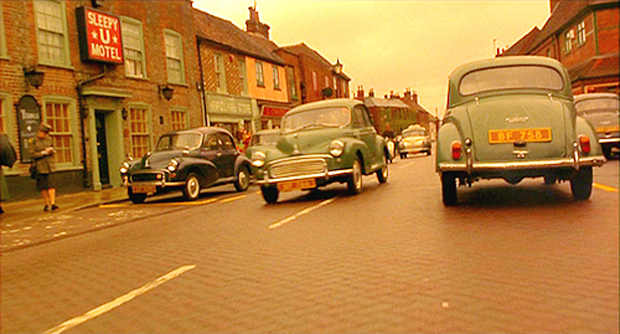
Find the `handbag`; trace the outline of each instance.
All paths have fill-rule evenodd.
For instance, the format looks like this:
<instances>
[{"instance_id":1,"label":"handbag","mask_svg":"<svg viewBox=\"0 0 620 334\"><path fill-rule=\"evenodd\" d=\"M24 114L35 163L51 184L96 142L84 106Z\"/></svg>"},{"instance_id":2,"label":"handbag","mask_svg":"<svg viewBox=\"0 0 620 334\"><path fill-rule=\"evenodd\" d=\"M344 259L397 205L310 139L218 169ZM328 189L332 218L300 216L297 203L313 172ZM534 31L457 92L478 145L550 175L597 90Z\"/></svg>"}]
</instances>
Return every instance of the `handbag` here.
<instances>
[{"instance_id":1,"label":"handbag","mask_svg":"<svg viewBox=\"0 0 620 334\"><path fill-rule=\"evenodd\" d=\"M36 179L37 175L37 170L35 165L34 163L30 165L29 170L30 176L32 179Z\"/></svg>"}]
</instances>

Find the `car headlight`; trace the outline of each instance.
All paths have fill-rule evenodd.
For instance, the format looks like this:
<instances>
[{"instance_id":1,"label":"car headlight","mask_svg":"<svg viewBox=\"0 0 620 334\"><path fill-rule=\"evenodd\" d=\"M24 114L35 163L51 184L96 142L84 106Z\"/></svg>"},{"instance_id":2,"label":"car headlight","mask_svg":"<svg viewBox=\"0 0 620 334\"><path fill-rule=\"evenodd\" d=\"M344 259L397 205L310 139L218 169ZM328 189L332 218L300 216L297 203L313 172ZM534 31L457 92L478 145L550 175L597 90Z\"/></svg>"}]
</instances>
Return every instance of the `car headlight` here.
<instances>
[{"instance_id":1,"label":"car headlight","mask_svg":"<svg viewBox=\"0 0 620 334\"><path fill-rule=\"evenodd\" d=\"M129 172L130 167L128 162L123 162L119 170L121 174L125 174Z\"/></svg>"},{"instance_id":2,"label":"car headlight","mask_svg":"<svg viewBox=\"0 0 620 334\"><path fill-rule=\"evenodd\" d=\"M179 163L176 159L172 159L168 164L166 168L168 171L173 172L178 168L179 164Z\"/></svg>"},{"instance_id":3,"label":"car headlight","mask_svg":"<svg viewBox=\"0 0 620 334\"><path fill-rule=\"evenodd\" d=\"M335 157L341 156L343 154L345 145L342 141L338 140L333 140L330 144L330 154L334 156Z\"/></svg>"},{"instance_id":4,"label":"car headlight","mask_svg":"<svg viewBox=\"0 0 620 334\"><path fill-rule=\"evenodd\" d=\"M253 152L251 157L252 163L253 166L259 168L265 165L266 156L265 153L258 151L254 151L256 152Z\"/></svg>"}]
</instances>

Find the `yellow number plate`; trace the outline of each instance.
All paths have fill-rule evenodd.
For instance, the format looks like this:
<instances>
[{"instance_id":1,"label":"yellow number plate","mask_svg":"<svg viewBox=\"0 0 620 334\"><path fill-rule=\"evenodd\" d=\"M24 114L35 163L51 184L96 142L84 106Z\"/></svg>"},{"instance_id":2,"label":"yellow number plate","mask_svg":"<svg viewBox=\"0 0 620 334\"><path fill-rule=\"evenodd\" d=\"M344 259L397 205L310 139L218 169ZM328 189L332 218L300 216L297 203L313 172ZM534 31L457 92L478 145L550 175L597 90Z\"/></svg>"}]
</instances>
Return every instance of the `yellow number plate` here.
<instances>
[{"instance_id":1,"label":"yellow number plate","mask_svg":"<svg viewBox=\"0 0 620 334\"><path fill-rule=\"evenodd\" d=\"M315 179L305 179L303 180L299 180L282 182L277 184L278 190L283 191L290 191L302 189L309 189L314 188L316 187L316 183Z\"/></svg>"},{"instance_id":2,"label":"yellow number plate","mask_svg":"<svg viewBox=\"0 0 620 334\"><path fill-rule=\"evenodd\" d=\"M155 193L156 189L156 187L152 185L136 185L132 186L132 192L135 193Z\"/></svg>"},{"instance_id":3,"label":"yellow number plate","mask_svg":"<svg viewBox=\"0 0 620 334\"><path fill-rule=\"evenodd\" d=\"M493 130L489 130L489 143L492 144L507 143L511 143L516 141L535 142L550 142L552 139L552 133L550 128L538 128L534 129L511 129Z\"/></svg>"},{"instance_id":4,"label":"yellow number plate","mask_svg":"<svg viewBox=\"0 0 620 334\"><path fill-rule=\"evenodd\" d=\"M620 127L618 126L607 126L605 127L597 127L596 129L597 133L605 133L616 132L620 131Z\"/></svg>"}]
</instances>

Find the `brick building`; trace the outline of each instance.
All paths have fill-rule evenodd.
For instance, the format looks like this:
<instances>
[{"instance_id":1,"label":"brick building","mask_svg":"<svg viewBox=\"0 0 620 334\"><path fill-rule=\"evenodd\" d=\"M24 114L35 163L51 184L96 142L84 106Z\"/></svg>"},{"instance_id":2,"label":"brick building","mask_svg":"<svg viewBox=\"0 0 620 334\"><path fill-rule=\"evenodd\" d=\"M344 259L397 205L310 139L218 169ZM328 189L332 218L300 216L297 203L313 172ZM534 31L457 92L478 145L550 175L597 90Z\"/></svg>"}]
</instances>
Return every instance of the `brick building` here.
<instances>
[{"instance_id":1,"label":"brick building","mask_svg":"<svg viewBox=\"0 0 620 334\"><path fill-rule=\"evenodd\" d=\"M597 92L611 92L620 93L619 76L619 21L619 0L582 0L578 1L560 0L550 0L551 15L541 30L535 28L509 48L499 55L503 56L516 55L536 55L552 57L560 61L568 68L572 82L574 94Z\"/></svg>"},{"instance_id":2,"label":"brick building","mask_svg":"<svg viewBox=\"0 0 620 334\"><path fill-rule=\"evenodd\" d=\"M369 91L368 96L365 96L365 92L362 86L359 86L356 94L356 99L363 101L365 105L368 109L375 128L380 135L386 130L388 122L393 130L397 135L410 125L418 123L418 113L414 108L401 100L400 96L393 94L387 95L383 98L376 98L373 89Z\"/></svg>"},{"instance_id":3,"label":"brick building","mask_svg":"<svg viewBox=\"0 0 620 334\"><path fill-rule=\"evenodd\" d=\"M35 134L36 125L42 121L53 125L51 136L58 152L56 158L58 173L54 174L59 194L122 185L117 169L127 154L141 156L152 148L157 138L168 130L203 125L200 95L194 84L199 81L196 35L193 24L193 9L190 1L72 1L40 0L36 1L0 1L0 131L6 132L18 152L19 160L13 168L6 170L7 182L13 200L38 197L34 183L27 175L30 160L26 141ZM43 75L42 83L30 80Z\"/></svg>"}]
</instances>

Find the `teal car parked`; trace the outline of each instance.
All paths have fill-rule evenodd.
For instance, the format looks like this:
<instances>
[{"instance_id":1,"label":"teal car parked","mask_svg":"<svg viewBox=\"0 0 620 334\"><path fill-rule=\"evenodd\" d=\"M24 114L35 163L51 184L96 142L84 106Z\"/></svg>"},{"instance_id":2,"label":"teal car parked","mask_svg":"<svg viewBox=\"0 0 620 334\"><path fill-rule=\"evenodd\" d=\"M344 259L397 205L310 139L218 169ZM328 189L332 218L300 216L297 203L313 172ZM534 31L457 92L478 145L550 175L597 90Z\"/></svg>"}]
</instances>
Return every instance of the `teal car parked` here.
<instances>
[{"instance_id":1,"label":"teal car parked","mask_svg":"<svg viewBox=\"0 0 620 334\"><path fill-rule=\"evenodd\" d=\"M602 166L605 160L594 129L586 119L576 115L568 72L561 63L551 58L532 56L513 56L472 62L456 68L449 77L448 104L443 123L438 132L436 167L441 179L443 203L448 206L457 204L457 185L470 185L477 180L499 178L515 185L525 178L543 177L547 185L559 181L570 181L573 198L583 200L590 198L592 186L592 166Z\"/></svg>"},{"instance_id":2,"label":"teal car parked","mask_svg":"<svg viewBox=\"0 0 620 334\"><path fill-rule=\"evenodd\" d=\"M255 176L267 203L277 202L280 191L311 190L335 182L347 183L349 193L358 194L362 188L362 176L375 173L380 183L386 182L388 177L387 151L385 139L377 134L370 120L368 111L361 101L349 99L332 99L323 101L305 104L292 109L286 113L282 120L281 135L275 146L264 146L253 151L251 159Z\"/></svg>"}]
</instances>

